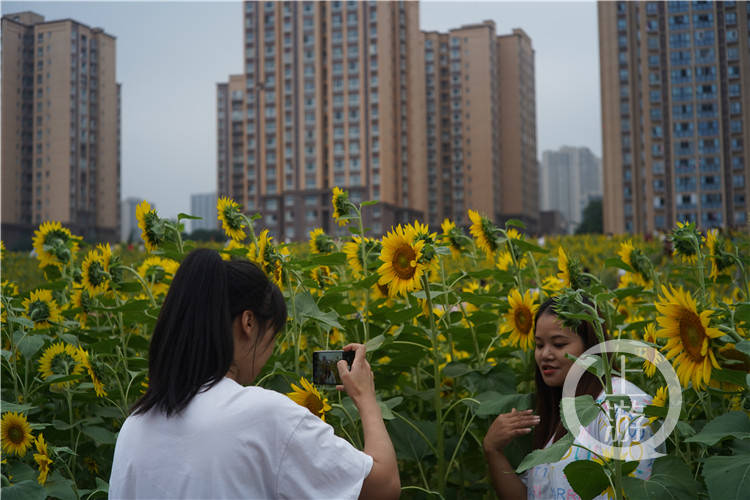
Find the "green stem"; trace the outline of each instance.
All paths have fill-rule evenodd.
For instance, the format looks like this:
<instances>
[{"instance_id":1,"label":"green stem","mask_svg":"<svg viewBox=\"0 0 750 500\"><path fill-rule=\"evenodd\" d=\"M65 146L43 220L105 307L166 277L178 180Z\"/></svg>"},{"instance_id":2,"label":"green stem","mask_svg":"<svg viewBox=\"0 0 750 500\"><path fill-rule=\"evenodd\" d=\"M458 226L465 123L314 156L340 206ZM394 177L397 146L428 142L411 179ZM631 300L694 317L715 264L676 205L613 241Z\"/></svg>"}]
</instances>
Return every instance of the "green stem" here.
<instances>
[{"instance_id":1,"label":"green stem","mask_svg":"<svg viewBox=\"0 0 750 500\"><path fill-rule=\"evenodd\" d=\"M464 427L457 442L450 460L447 465L445 475L443 482L446 483L447 481L447 477L454 462L464 438L474 419L476 415L472 415L468 423ZM470 408L467 408L465 417L464 418L464 423L470 412Z\"/></svg>"},{"instance_id":2,"label":"green stem","mask_svg":"<svg viewBox=\"0 0 750 500\"><path fill-rule=\"evenodd\" d=\"M252 241L255 245L257 249L258 247L258 242L257 237L254 231L254 226L251 220L243 213L241 213L241 215L246 222L247 223L249 232L251 236Z\"/></svg>"},{"instance_id":3,"label":"green stem","mask_svg":"<svg viewBox=\"0 0 750 500\"><path fill-rule=\"evenodd\" d=\"M705 267L705 262L703 254L700 247L700 242L697 238L693 240L698 262L698 274L701 292L701 298L704 302L706 298Z\"/></svg>"},{"instance_id":4,"label":"green stem","mask_svg":"<svg viewBox=\"0 0 750 500\"><path fill-rule=\"evenodd\" d=\"M473 323L470 320L464 306L462 301L459 301L458 304L465 319L470 329L477 359L479 362L480 360L483 365L485 357L480 357L480 350L476 333Z\"/></svg>"},{"instance_id":5,"label":"green stem","mask_svg":"<svg viewBox=\"0 0 750 500\"><path fill-rule=\"evenodd\" d=\"M446 480L445 475L446 471L445 466L445 445L443 432L442 409L440 364L440 353L435 323L428 279L424 274L422 277L422 284L424 289L429 311L428 315L430 323L433 360L433 367L434 385L433 404L436 415L437 453L437 467L438 489L441 493L445 491Z\"/></svg>"},{"instance_id":6,"label":"green stem","mask_svg":"<svg viewBox=\"0 0 750 500\"><path fill-rule=\"evenodd\" d=\"M360 207L353 206L357 215L357 219L360 238L361 238L360 245L360 249L363 271L363 276L366 276L368 271L367 260L367 255L365 241L365 234ZM370 288L368 287L365 291L365 302L364 315L362 316L362 320L364 336L364 345L369 341L369 328L368 324L370 293Z\"/></svg>"},{"instance_id":7,"label":"green stem","mask_svg":"<svg viewBox=\"0 0 750 500\"><path fill-rule=\"evenodd\" d=\"M299 350L301 335L301 325L297 316L295 297L295 292L292 287L290 273L286 272L286 277L287 285L290 295L290 300L292 307L292 311L294 322L297 326L293 340L295 353L294 364L294 371L296 375L299 375Z\"/></svg>"},{"instance_id":8,"label":"green stem","mask_svg":"<svg viewBox=\"0 0 750 500\"><path fill-rule=\"evenodd\" d=\"M70 428L70 443L73 447L74 439L74 435L73 426L74 422L73 418L72 395L69 388L65 390L68 408L68 412ZM72 471L75 469L75 459L77 451L75 448L69 459L70 460L69 469L73 483L75 484L75 477Z\"/></svg>"},{"instance_id":9,"label":"green stem","mask_svg":"<svg viewBox=\"0 0 750 500\"><path fill-rule=\"evenodd\" d=\"M745 297L745 301L750 300L750 287L748 283L748 277L745 271L744 266L741 259L738 254L738 250L735 246L735 254L730 254L734 261L735 261L740 273L743 282Z\"/></svg>"},{"instance_id":10,"label":"green stem","mask_svg":"<svg viewBox=\"0 0 750 500\"><path fill-rule=\"evenodd\" d=\"M139 282L149 298L149 299L153 307L157 305L150 288L143 278L137 271L132 268L128 266L123 265L122 268L132 273L136 278Z\"/></svg>"}]
</instances>

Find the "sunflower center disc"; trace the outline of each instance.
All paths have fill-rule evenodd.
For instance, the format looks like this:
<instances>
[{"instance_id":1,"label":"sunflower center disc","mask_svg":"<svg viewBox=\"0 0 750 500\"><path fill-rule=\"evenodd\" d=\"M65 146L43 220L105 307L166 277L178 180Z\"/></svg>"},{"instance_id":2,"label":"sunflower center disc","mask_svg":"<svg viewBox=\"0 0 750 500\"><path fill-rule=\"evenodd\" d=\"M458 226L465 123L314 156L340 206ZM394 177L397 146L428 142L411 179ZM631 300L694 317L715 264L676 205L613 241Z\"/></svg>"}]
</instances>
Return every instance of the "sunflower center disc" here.
<instances>
[{"instance_id":1,"label":"sunflower center disc","mask_svg":"<svg viewBox=\"0 0 750 500\"><path fill-rule=\"evenodd\" d=\"M12 426L8 431L8 436L13 444L20 444L23 440L24 435L23 430L16 426Z\"/></svg>"},{"instance_id":2,"label":"sunflower center disc","mask_svg":"<svg viewBox=\"0 0 750 500\"><path fill-rule=\"evenodd\" d=\"M679 321L680 336L686 349L693 359L697 360L702 359L701 350L702 345L705 334L703 327L697 315L689 311L684 311L682 316Z\"/></svg>"},{"instance_id":3,"label":"sunflower center disc","mask_svg":"<svg viewBox=\"0 0 750 500\"><path fill-rule=\"evenodd\" d=\"M415 268L411 266L411 262L415 259L416 254L409 245L405 245L398 248L395 253L393 260L393 269L400 279L409 279L413 277L415 273Z\"/></svg>"},{"instance_id":4,"label":"sunflower center disc","mask_svg":"<svg viewBox=\"0 0 750 500\"><path fill-rule=\"evenodd\" d=\"M514 316L515 322L518 329L524 334L529 333L531 320L529 309L523 308L515 311Z\"/></svg>"},{"instance_id":5,"label":"sunflower center disc","mask_svg":"<svg viewBox=\"0 0 750 500\"><path fill-rule=\"evenodd\" d=\"M322 402L318 398L311 394L307 396L305 407L306 406L314 415L319 415L323 407Z\"/></svg>"}]
</instances>

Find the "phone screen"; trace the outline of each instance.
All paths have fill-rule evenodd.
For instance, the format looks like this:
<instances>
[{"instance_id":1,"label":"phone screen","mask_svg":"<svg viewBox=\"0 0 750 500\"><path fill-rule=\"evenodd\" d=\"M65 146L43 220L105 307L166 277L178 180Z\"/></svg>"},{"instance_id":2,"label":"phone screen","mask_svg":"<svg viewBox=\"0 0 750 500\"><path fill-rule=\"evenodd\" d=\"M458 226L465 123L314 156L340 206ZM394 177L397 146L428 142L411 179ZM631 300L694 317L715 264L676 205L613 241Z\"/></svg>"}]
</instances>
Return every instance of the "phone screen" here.
<instances>
[{"instance_id":1,"label":"phone screen","mask_svg":"<svg viewBox=\"0 0 750 500\"><path fill-rule=\"evenodd\" d=\"M317 385L337 385L341 384L337 366L338 361L342 359L346 360L350 368L351 368L355 353L354 351L332 350L325 351L313 351L313 383Z\"/></svg>"}]
</instances>

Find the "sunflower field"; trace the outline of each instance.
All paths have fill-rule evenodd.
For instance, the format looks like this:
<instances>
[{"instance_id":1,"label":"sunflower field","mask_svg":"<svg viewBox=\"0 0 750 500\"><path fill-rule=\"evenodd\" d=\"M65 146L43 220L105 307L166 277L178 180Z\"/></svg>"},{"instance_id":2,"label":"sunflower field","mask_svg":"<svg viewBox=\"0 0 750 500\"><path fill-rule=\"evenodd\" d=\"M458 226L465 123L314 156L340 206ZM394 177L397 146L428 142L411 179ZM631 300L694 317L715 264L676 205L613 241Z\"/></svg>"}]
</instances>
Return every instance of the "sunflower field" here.
<instances>
[{"instance_id":1,"label":"sunflower field","mask_svg":"<svg viewBox=\"0 0 750 500\"><path fill-rule=\"evenodd\" d=\"M253 260L280 286L287 299L289 318L272 355L255 384L287 394L332 425L336 433L362 449L362 429L355 406L344 393L310 384L313 350L338 349L350 342L366 343L383 414L397 453L404 498L493 498L481 440L496 414L534 407L534 313L549 296L565 306L564 321L594 320L600 337L637 340L660 351L677 374L682 400L678 422L665 443L665 455L655 461L649 482L627 475L633 468L626 458L579 462L565 474L581 498L591 498L607 490L616 498L745 498L750 487L750 299L748 276L750 239L746 233L699 232L693 224L678 224L671 233L647 241L638 236L574 236L531 239L518 220L499 227L485 216L470 209L468 233L448 219L437 230L417 221L391 228L383 238L372 237L362 223L362 209L375 202L351 203L346 192L335 188L332 203L335 222L350 229L351 237L334 239L318 228L310 233L309 245L279 243L253 228L253 222L232 199L221 198L218 204L219 218L230 242L218 249L224 258ZM176 222L163 219L144 201L136 211L146 252L134 254L108 244L88 245L58 222L43 222L34 235L35 258L2 251L2 493L4 498L106 498L116 436L133 403L148 388L148 340L171 280L182 259L197 244L182 237L182 221L193 217L181 213ZM672 397L654 359L624 358L612 366L604 355L598 376L623 376L654 397L645 412L655 430L662 424ZM505 452L518 471L562 457L556 446L530 454L531 439L516 439ZM586 414L594 405L590 399L574 402ZM39 279L27 270L32 260Z\"/></svg>"}]
</instances>

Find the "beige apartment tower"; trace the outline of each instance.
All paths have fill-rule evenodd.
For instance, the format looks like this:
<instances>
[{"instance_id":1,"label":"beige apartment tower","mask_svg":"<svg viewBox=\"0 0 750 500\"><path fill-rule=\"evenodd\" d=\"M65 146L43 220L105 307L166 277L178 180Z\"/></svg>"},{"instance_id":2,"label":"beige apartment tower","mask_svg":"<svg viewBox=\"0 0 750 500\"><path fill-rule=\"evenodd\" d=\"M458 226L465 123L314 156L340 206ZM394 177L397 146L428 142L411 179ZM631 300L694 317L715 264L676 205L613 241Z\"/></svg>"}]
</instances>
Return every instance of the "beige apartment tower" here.
<instances>
[{"instance_id":1,"label":"beige apartment tower","mask_svg":"<svg viewBox=\"0 0 750 500\"><path fill-rule=\"evenodd\" d=\"M701 230L716 227L742 228L747 226L750 167L750 4L746 2L671 1L627 2L598 2L603 140L603 193L604 229L608 233L669 231L679 221L694 221Z\"/></svg>"},{"instance_id":2,"label":"beige apartment tower","mask_svg":"<svg viewBox=\"0 0 750 500\"><path fill-rule=\"evenodd\" d=\"M27 238L34 227L47 220L57 220L85 237L102 241L119 241L120 216L120 88L115 76L115 38L98 28L92 28L69 19L49 21L31 11L2 16L2 223L4 240L9 243Z\"/></svg>"},{"instance_id":3,"label":"beige apartment tower","mask_svg":"<svg viewBox=\"0 0 750 500\"><path fill-rule=\"evenodd\" d=\"M427 194L424 188L425 159L423 46L419 35L418 2L340 2L245 2L244 7L244 75L217 85L217 103L220 132L217 176L219 196L231 195L249 213L262 213L261 225L282 240L301 240L316 226L333 233L345 231L334 224L331 215L331 193L334 185L349 191L353 201L377 199L382 202L366 210L365 221L377 235L395 223L421 217L427 210ZM244 127L242 139L237 133Z\"/></svg>"},{"instance_id":4,"label":"beige apartment tower","mask_svg":"<svg viewBox=\"0 0 750 500\"><path fill-rule=\"evenodd\" d=\"M468 224L467 209L474 209L492 218L499 224L510 218L521 219L529 232L536 232L538 221L538 170L536 156L536 142L534 56L530 38L520 29L515 29L512 34L497 36L494 21L485 21L480 24L462 26L446 33L424 32L426 103L428 219L431 224L439 224L446 216L461 224Z\"/></svg>"}]
</instances>

